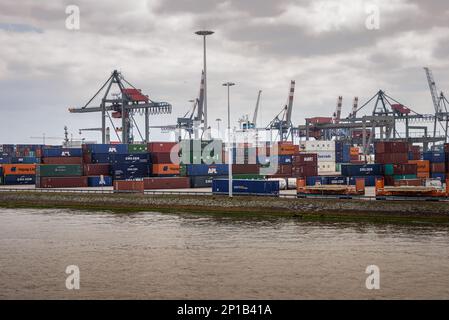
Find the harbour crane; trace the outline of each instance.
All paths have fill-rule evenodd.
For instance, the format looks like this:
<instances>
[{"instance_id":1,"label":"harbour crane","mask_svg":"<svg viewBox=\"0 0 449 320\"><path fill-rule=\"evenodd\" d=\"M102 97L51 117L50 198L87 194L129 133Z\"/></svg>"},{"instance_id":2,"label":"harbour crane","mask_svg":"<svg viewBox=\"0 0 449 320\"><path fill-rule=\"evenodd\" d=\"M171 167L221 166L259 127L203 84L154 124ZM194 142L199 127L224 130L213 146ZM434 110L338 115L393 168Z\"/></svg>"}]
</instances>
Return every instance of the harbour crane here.
<instances>
[{"instance_id":1,"label":"harbour crane","mask_svg":"<svg viewBox=\"0 0 449 320\"><path fill-rule=\"evenodd\" d=\"M444 130L446 142L448 141L449 114L448 111L449 102L442 91L438 94L436 83L434 79L433 74L430 68L426 67L424 69L426 74L429 87L430 91L435 112L434 127L434 136L436 136L437 123L445 122Z\"/></svg>"},{"instance_id":2,"label":"harbour crane","mask_svg":"<svg viewBox=\"0 0 449 320\"><path fill-rule=\"evenodd\" d=\"M106 117L109 119L116 134L121 131L121 143L132 143L134 139L131 128L136 127L141 137L145 142L149 142L149 115L169 114L172 110L171 104L164 102L157 102L153 101L146 95L142 94L141 90L136 88L124 78L120 71L114 70L111 75L93 97L81 108L69 108L69 113L88 113L97 112L101 113L101 118L102 124L101 128L102 136L102 144L106 143ZM140 112L145 116L145 137L143 137L137 124L134 117ZM93 100L104 91L101 101L100 106L90 106ZM119 130L114 126L112 118L121 119L122 125L121 129ZM119 89L119 93L110 92L114 84Z\"/></svg>"},{"instance_id":3,"label":"harbour crane","mask_svg":"<svg viewBox=\"0 0 449 320\"><path fill-rule=\"evenodd\" d=\"M259 110L260 101L262 90L259 90L256 103L255 110L253 116L252 122L249 122L248 116L247 115L245 120L246 120L243 124L242 129L245 130L252 129L256 129L257 127L257 118Z\"/></svg>"},{"instance_id":4,"label":"harbour crane","mask_svg":"<svg viewBox=\"0 0 449 320\"><path fill-rule=\"evenodd\" d=\"M292 140L293 138L292 130L293 131L291 118L292 114L295 86L295 80L292 80L291 83L287 102L284 106L281 111L269 124L266 129L269 130L277 130L279 133L280 141L287 141L291 135Z\"/></svg>"},{"instance_id":5,"label":"harbour crane","mask_svg":"<svg viewBox=\"0 0 449 320\"><path fill-rule=\"evenodd\" d=\"M341 96L338 97L338 98L336 110L334 114L333 115L333 123L338 124L340 121L341 117L342 105L343 101L343 97Z\"/></svg>"},{"instance_id":6,"label":"harbour crane","mask_svg":"<svg viewBox=\"0 0 449 320\"><path fill-rule=\"evenodd\" d=\"M193 133L195 139L199 139L199 130L200 126L204 123L204 103L205 81L205 75L203 70L202 72L200 86L198 97L191 101L193 104L192 108L182 117L178 118L176 127L180 130L184 130L188 133L190 138Z\"/></svg>"}]
</instances>

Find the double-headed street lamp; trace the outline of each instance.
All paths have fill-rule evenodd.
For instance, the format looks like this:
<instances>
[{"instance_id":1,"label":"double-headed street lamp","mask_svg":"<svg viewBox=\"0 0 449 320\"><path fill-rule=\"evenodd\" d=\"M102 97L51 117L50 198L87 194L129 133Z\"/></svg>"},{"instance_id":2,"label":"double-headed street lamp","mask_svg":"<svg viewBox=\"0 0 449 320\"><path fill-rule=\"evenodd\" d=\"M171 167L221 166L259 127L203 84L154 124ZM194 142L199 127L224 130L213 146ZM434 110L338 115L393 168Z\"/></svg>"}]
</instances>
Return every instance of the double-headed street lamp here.
<instances>
[{"instance_id":1,"label":"double-headed street lamp","mask_svg":"<svg viewBox=\"0 0 449 320\"><path fill-rule=\"evenodd\" d=\"M235 85L235 83L229 82L225 83L223 83L223 86L227 87L228 112L228 146L229 144L228 151L228 183L229 181L228 187L229 197L233 197L233 193L232 170L233 154L232 149L231 132L230 111L230 87Z\"/></svg>"}]
</instances>

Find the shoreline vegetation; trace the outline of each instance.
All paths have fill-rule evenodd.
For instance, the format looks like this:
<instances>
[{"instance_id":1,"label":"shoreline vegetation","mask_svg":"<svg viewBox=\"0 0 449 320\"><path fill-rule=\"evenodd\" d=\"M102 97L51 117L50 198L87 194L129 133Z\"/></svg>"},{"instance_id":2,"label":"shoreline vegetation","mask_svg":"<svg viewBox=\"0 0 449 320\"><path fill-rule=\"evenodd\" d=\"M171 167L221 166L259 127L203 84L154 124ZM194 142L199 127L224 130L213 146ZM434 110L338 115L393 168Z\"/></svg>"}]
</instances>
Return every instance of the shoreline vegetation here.
<instances>
[{"instance_id":1,"label":"shoreline vegetation","mask_svg":"<svg viewBox=\"0 0 449 320\"><path fill-rule=\"evenodd\" d=\"M80 210L102 210L123 213L127 213L155 211L163 213L175 213L214 214L226 216L246 216L272 218L278 217L299 219L306 221L339 221L393 223L428 223L449 224L449 207L447 203L418 201L374 201L327 199L296 199L237 196L231 199L225 196L183 195L150 195L128 194L96 194L70 193L43 193L29 191L25 192L0 192L0 207L7 208L64 208Z\"/></svg>"}]
</instances>

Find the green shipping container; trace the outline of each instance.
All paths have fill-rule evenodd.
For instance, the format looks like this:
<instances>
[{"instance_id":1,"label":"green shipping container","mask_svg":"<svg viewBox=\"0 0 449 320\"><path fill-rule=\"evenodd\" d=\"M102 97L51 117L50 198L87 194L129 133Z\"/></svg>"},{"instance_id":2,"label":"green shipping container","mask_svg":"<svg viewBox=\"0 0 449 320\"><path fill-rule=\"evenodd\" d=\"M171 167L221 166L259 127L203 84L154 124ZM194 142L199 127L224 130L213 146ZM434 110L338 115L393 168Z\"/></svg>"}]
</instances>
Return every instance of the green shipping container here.
<instances>
[{"instance_id":1,"label":"green shipping container","mask_svg":"<svg viewBox=\"0 0 449 320\"><path fill-rule=\"evenodd\" d=\"M78 176L82 176L83 172L82 166L80 165L37 165L36 168L36 175L39 177L59 177Z\"/></svg>"},{"instance_id":2,"label":"green shipping container","mask_svg":"<svg viewBox=\"0 0 449 320\"><path fill-rule=\"evenodd\" d=\"M147 149L147 145L145 144L129 144L128 147L128 151L130 154L135 153L144 153L148 151Z\"/></svg>"},{"instance_id":3,"label":"green shipping container","mask_svg":"<svg viewBox=\"0 0 449 320\"><path fill-rule=\"evenodd\" d=\"M384 175L389 176L395 175L394 174L394 168L393 164L388 164L384 165Z\"/></svg>"},{"instance_id":4,"label":"green shipping container","mask_svg":"<svg viewBox=\"0 0 449 320\"><path fill-rule=\"evenodd\" d=\"M3 185L3 176L0 176L0 185Z\"/></svg>"},{"instance_id":5,"label":"green shipping container","mask_svg":"<svg viewBox=\"0 0 449 320\"><path fill-rule=\"evenodd\" d=\"M265 180L266 178L266 177L262 175L252 174L236 174L238 175L233 175L233 179L248 180Z\"/></svg>"},{"instance_id":6,"label":"green shipping container","mask_svg":"<svg viewBox=\"0 0 449 320\"><path fill-rule=\"evenodd\" d=\"M393 175L394 180L408 180L417 179L417 175Z\"/></svg>"}]
</instances>

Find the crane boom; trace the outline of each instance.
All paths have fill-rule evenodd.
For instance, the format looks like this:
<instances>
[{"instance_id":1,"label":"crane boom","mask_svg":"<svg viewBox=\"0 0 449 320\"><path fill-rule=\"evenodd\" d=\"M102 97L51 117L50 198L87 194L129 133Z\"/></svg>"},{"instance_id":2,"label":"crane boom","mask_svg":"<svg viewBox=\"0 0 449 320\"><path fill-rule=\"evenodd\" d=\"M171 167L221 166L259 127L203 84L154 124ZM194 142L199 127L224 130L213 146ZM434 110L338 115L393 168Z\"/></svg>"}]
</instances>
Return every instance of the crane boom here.
<instances>
[{"instance_id":1,"label":"crane boom","mask_svg":"<svg viewBox=\"0 0 449 320\"><path fill-rule=\"evenodd\" d=\"M427 67L424 68L427 78L431 94L433 103L435 110L436 113L440 113L441 112L439 104L439 97L435 81L431 70Z\"/></svg>"},{"instance_id":2,"label":"crane boom","mask_svg":"<svg viewBox=\"0 0 449 320\"><path fill-rule=\"evenodd\" d=\"M357 115L358 105L359 98L357 97L355 97L353 102L353 106L351 116L352 118L356 118Z\"/></svg>"},{"instance_id":3,"label":"crane boom","mask_svg":"<svg viewBox=\"0 0 449 320\"><path fill-rule=\"evenodd\" d=\"M259 109L260 99L262 91L263 90L259 90L256 104L255 111L253 116L253 120L252 123L256 129L257 126L257 118Z\"/></svg>"},{"instance_id":4,"label":"crane boom","mask_svg":"<svg viewBox=\"0 0 449 320\"><path fill-rule=\"evenodd\" d=\"M334 114L334 123L338 124L340 122L341 116L342 107L343 97L341 96L338 97L336 112Z\"/></svg>"},{"instance_id":5,"label":"crane boom","mask_svg":"<svg viewBox=\"0 0 449 320\"><path fill-rule=\"evenodd\" d=\"M294 96L295 86L295 80L292 80L291 83L290 90L289 94L287 111L286 115L286 119L285 119L288 124L292 123L291 122L292 111L293 105Z\"/></svg>"}]
</instances>

